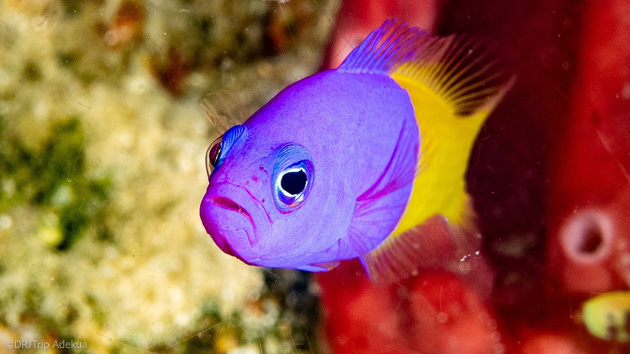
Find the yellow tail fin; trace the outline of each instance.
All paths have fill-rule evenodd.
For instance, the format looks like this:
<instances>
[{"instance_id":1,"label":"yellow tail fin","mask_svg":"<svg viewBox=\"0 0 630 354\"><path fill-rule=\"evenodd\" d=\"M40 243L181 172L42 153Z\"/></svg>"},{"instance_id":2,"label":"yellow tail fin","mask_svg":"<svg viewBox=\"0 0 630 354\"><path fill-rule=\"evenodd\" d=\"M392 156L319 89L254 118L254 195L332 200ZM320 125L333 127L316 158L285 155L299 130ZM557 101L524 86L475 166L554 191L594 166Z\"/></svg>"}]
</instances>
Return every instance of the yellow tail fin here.
<instances>
[{"instance_id":1,"label":"yellow tail fin","mask_svg":"<svg viewBox=\"0 0 630 354\"><path fill-rule=\"evenodd\" d=\"M493 66L479 48L468 41L450 37L436 40L422 60L406 62L397 68L391 75L398 84L409 92L415 111L422 138L419 172L414 184L413 192L406 212L392 236L402 233L423 222L436 214L444 215L451 224L464 226L472 215L465 184L465 176L471 151L478 132L488 116L499 102L511 84L502 73L493 71Z\"/></svg>"},{"instance_id":2,"label":"yellow tail fin","mask_svg":"<svg viewBox=\"0 0 630 354\"><path fill-rule=\"evenodd\" d=\"M483 267L485 263L479 256L480 240L476 231L472 203L466 190L465 176L474 142L482 125L514 82L496 69L479 48L467 40L449 37L436 40L424 49L423 55L414 60L404 62L389 73L391 77L409 93L415 112L422 139L418 171L406 210L394 232L380 245L361 259L372 278L377 281L393 282L415 274L419 269L432 268L448 269L466 278L472 267ZM424 241L440 244L445 251L440 254L420 254ZM448 223L440 227L440 217Z\"/></svg>"}]
</instances>

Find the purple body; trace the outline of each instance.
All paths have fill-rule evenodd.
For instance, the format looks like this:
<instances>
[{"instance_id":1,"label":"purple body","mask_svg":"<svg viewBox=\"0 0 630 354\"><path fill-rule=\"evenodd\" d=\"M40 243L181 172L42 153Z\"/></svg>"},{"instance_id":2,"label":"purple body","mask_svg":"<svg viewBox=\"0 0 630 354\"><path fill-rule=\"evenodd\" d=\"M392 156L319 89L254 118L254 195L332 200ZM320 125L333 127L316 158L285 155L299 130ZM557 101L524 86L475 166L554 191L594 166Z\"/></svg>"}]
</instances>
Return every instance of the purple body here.
<instances>
[{"instance_id":1,"label":"purple body","mask_svg":"<svg viewBox=\"0 0 630 354\"><path fill-rule=\"evenodd\" d=\"M374 248L388 236L397 224L411 191L412 179L392 188L391 176L399 166L392 159L400 160L400 146L409 146L405 163L416 166L419 141L418 129L409 95L393 79L385 75L327 71L306 78L286 88L245 122L239 129L240 136L232 143L219 166L210 175L208 188L201 205L201 218L207 231L222 250L250 264L269 267L294 268L313 271L325 270L318 264L353 258ZM287 207L276 197L278 177L285 168L307 160L308 193L297 207ZM361 196L367 213L372 215L361 215ZM376 206L377 212L370 212Z\"/></svg>"}]
</instances>

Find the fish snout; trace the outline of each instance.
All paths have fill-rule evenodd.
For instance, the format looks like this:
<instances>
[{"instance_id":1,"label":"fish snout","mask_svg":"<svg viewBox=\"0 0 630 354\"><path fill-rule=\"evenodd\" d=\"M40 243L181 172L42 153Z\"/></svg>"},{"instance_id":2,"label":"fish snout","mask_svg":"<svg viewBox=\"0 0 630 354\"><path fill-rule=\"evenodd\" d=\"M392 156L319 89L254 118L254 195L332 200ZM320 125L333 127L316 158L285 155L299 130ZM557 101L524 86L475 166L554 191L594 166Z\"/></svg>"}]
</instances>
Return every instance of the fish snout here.
<instances>
[{"instance_id":1,"label":"fish snout","mask_svg":"<svg viewBox=\"0 0 630 354\"><path fill-rule=\"evenodd\" d=\"M270 226L267 220L266 212L260 202L253 197L246 188L228 183L210 184L201 204L200 211L202 221L205 228L216 244L226 253L236 257L249 264L260 257L257 250L262 235L268 232Z\"/></svg>"}]
</instances>

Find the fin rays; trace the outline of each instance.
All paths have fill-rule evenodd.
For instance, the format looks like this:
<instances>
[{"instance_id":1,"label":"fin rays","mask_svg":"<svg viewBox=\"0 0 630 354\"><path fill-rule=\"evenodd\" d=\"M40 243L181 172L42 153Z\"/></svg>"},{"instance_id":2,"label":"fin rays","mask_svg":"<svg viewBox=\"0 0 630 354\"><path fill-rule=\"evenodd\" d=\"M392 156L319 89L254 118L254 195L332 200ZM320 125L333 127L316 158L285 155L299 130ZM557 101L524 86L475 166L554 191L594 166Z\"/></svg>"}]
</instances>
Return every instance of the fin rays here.
<instances>
[{"instance_id":1,"label":"fin rays","mask_svg":"<svg viewBox=\"0 0 630 354\"><path fill-rule=\"evenodd\" d=\"M404 63L396 69L396 74L414 79L423 84L450 104L455 110L454 114L458 116L468 116L488 105L492 105L499 101L492 99L510 86L509 79L502 71L496 69L500 66L496 61L490 60L486 52L472 39L451 36L444 38L438 39L429 53L421 59Z\"/></svg>"},{"instance_id":2,"label":"fin rays","mask_svg":"<svg viewBox=\"0 0 630 354\"><path fill-rule=\"evenodd\" d=\"M430 35L423 31L395 20L387 20L380 28L372 32L359 46L355 48L338 69L340 72L357 73L369 73L391 75L395 73L416 80L444 99L453 106L456 115L465 116L473 114L484 106L497 104L498 100L494 97L501 96L510 84L510 78L496 68L501 66L495 61L491 61L487 51L475 40L469 37L455 36L440 38Z\"/></svg>"},{"instance_id":3,"label":"fin rays","mask_svg":"<svg viewBox=\"0 0 630 354\"><path fill-rule=\"evenodd\" d=\"M372 32L359 46L354 49L342 64L337 68L340 72L363 73L374 73L389 74L393 68L399 64L414 59L423 52L412 47L411 44L425 48L435 39L415 27L411 28L407 25L396 20L391 19L386 21L380 28Z\"/></svg>"},{"instance_id":4,"label":"fin rays","mask_svg":"<svg viewBox=\"0 0 630 354\"><path fill-rule=\"evenodd\" d=\"M245 111L244 105L237 95L229 90L223 89L205 96L200 103L201 108L204 112L210 124L215 130L217 135L221 135L231 128L231 127L242 123L246 119L248 115Z\"/></svg>"},{"instance_id":5,"label":"fin rays","mask_svg":"<svg viewBox=\"0 0 630 354\"><path fill-rule=\"evenodd\" d=\"M376 249L362 256L361 260L371 279L379 284L390 284L418 274L421 269L448 269L460 275L464 275L458 266L469 257L476 254L480 247L480 239L474 235L474 229L467 225L460 227L454 227L442 216L436 215L420 225L394 238L388 238Z\"/></svg>"}]
</instances>

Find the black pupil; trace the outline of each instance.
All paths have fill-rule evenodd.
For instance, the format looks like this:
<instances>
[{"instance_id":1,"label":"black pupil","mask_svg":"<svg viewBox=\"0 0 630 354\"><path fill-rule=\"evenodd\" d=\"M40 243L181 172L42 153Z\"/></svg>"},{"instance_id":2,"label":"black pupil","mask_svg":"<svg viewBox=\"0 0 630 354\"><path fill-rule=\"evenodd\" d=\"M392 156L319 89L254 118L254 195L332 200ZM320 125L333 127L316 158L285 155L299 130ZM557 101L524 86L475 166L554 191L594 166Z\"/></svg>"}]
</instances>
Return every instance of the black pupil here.
<instances>
[{"instance_id":1,"label":"black pupil","mask_svg":"<svg viewBox=\"0 0 630 354\"><path fill-rule=\"evenodd\" d=\"M210 163L215 167L217 165L221 150L221 143L218 143L213 146L210 151Z\"/></svg>"},{"instance_id":2,"label":"black pupil","mask_svg":"<svg viewBox=\"0 0 630 354\"><path fill-rule=\"evenodd\" d=\"M307 177L305 172L302 170L298 170L300 171L289 172L283 175L281 181L281 188L288 193L292 195L297 195L301 193L305 189L307 181Z\"/></svg>"}]
</instances>

